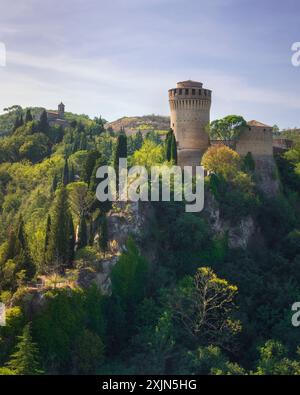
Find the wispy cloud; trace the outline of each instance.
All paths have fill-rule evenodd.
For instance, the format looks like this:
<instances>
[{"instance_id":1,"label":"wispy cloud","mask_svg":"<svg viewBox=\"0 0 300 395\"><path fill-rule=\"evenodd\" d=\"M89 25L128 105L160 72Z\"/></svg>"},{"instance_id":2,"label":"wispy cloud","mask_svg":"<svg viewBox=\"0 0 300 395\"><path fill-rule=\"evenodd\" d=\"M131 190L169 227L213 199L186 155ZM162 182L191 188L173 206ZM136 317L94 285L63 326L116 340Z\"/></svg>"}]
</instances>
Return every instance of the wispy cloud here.
<instances>
[{"instance_id":1,"label":"wispy cloud","mask_svg":"<svg viewBox=\"0 0 300 395\"><path fill-rule=\"evenodd\" d=\"M109 119L127 115L135 115L154 112L168 114L167 90L181 80L190 78L200 80L213 91L212 117L222 116L228 111L251 117L261 117L264 122L286 125L296 123L300 104L295 87L299 85L300 75L289 63L290 41L298 40L295 24L297 17L291 0L287 0L281 13L277 4L272 3L273 13L277 19L273 21L266 7L272 4L269 0L260 3L260 11L253 6L254 2L231 0L196 1L172 0L117 0L110 2L91 0L57 1L15 0L20 7L12 7L9 0L2 0L4 12L0 16L0 42L4 36L7 47L7 68L0 70L0 106L5 107L10 104L55 106L59 100L65 100L68 110L96 115L100 113Z\"/></svg>"}]
</instances>

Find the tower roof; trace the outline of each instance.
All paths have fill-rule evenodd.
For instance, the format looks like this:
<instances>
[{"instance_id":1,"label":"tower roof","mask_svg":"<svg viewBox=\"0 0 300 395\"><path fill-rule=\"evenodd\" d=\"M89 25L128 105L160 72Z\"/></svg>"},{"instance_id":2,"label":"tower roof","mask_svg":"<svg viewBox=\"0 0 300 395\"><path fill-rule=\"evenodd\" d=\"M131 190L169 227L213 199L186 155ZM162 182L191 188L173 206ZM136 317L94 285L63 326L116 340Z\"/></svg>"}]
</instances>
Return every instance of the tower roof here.
<instances>
[{"instance_id":1,"label":"tower roof","mask_svg":"<svg viewBox=\"0 0 300 395\"><path fill-rule=\"evenodd\" d=\"M273 127L271 126L270 126L255 120L252 120L248 122L247 123L248 126L256 127L271 128Z\"/></svg>"},{"instance_id":2,"label":"tower roof","mask_svg":"<svg viewBox=\"0 0 300 395\"><path fill-rule=\"evenodd\" d=\"M177 88L191 88L189 87L198 88L202 88L203 84L200 82L195 81L191 80L185 80L187 81L182 81L177 83Z\"/></svg>"}]
</instances>

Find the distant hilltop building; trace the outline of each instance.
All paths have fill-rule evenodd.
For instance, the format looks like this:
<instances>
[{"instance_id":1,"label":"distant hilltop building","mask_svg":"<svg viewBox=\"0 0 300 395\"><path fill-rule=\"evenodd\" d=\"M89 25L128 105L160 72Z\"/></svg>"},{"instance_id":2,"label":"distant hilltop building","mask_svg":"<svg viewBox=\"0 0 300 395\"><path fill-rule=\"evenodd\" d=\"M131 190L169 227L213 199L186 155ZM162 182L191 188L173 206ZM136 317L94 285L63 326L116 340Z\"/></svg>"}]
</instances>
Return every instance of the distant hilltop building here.
<instances>
[{"instance_id":1,"label":"distant hilltop building","mask_svg":"<svg viewBox=\"0 0 300 395\"><path fill-rule=\"evenodd\" d=\"M209 146L209 136L205 129L210 121L210 116L211 98L212 94L211 90L203 88L203 84L199 82L189 80L187 81L178 82L176 88L169 89L169 100L171 115L171 127L174 132L178 148L178 164L182 166L187 165L199 165L200 159Z\"/></svg>"},{"instance_id":2,"label":"distant hilltop building","mask_svg":"<svg viewBox=\"0 0 300 395\"><path fill-rule=\"evenodd\" d=\"M51 126L56 125L65 127L68 125L68 121L66 120L65 119L65 105L61 102L58 106L58 111L47 111L47 115L49 124Z\"/></svg>"}]
</instances>

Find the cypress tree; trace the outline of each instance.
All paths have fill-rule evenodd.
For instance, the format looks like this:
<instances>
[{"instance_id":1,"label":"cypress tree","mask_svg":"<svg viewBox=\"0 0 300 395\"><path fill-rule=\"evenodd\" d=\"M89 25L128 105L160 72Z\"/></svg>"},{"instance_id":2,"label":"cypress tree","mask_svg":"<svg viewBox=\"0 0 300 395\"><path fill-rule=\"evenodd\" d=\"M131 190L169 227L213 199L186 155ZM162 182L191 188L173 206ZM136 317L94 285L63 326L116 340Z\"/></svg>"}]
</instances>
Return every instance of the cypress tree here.
<instances>
[{"instance_id":1,"label":"cypress tree","mask_svg":"<svg viewBox=\"0 0 300 395\"><path fill-rule=\"evenodd\" d=\"M171 128L167 134L165 142L166 150L166 157L167 161L172 161L176 166L177 162L177 144L174 133L172 129Z\"/></svg>"},{"instance_id":2,"label":"cypress tree","mask_svg":"<svg viewBox=\"0 0 300 395\"><path fill-rule=\"evenodd\" d=\"M79 222L78 235L78 247L79 249L84 247L86 246L88 242L87 227L86 221L83 215L82 215Z\"/></svg>"},{"instance_id":3,"label":"cypress tree","mask_svg":"<svg viewBox=\"0 0 300 395\"><path fill-rule=\"evenodd\" d=\"M143 138L142 134L140 130L138 130L137 134L136 132L135 141L135 149L138 150L142 147L143 143Z\"/></svg>"},{"instance_id":4,"label":"cypress tree","mask_svg":"<svg viewBox=\"0 0 300 395\"><path fill-rule=\"evenodd\" d=\"M56 190L58 185L58 179L57 174L55 174L52 180L51 191L53 194Z\"/></svg>"},{"instance_id":5,"label":"cypress tree","mask_svg":"<svg viewBox=\"0 0 300 395\"><path fill-rule=\"evenodd\" d=\"M69 173L69 183L74 182L75 180L75 171L74 166L72 163Z\"/></svg>"},{"instance_id":6,"label":"cypress tree","mask_svg":"<svg viewBox=\"0 0 300 395\"><path fill-rule=\"evenodd\" d=\"M17 336L19 340L16 346L16 350L11 356L9 361L6 365L18 375L33 375L42 374L43 372L40 366L39 359L39 351L36 344L33 342L30 329L30 324L27 324L24 328L21 336Z\"/></svg>"},{"instance_id":7,"label":"cypress tree","mask_svg":"<svg viewBox=\"0 0 300 395\"><path fill-rule=\"evenodd\" d=\"M71 262L74 260L75 242L75 233L73 221L71 214L69 214L69 262Z\"/></svg>"},{"instance_id":8,"label":"cypress tree","mask_svg":"<svg viewBox=\"0 0 300 395\"><path fill-rule=\"evenodd\" d=\"M79 150L86 150L87 148L87 139L85 134L83 133L81 133L80 136Z\"/></svg>"},{"instance_id":9,"label":"cypress tree","mask_svg":"<svg viewBox=\"0 0 300 395\"><path fill-rule=\"evenodd\" d=\"M67 158L65 158L64 169L63 168L62 182L64 186L68 185L69 181L69 169L68 162Z\"/></svg>"},{"instance_id":10,"label":"cypress tree","mask_svg":"<svg viewBox=\"0 0 300 395\"><path fill-rule=\"evenodd\" d=\"M83 169L83 181L89 184L91 179L91 178L96 162L100 157L100 155L99 151L95 150L91 150L90 152L89 150Z\"/></svg>"},{"instance_id":11,"label":"cypress tree","mask_svg":"<svg viewBox=\"0 0 300 395\"><path fill-rule=\"evenodd\" d=\"M16 131L21 125L22 127L23 121L22 123L21 117L17 116L14 123L13 131Z\"/></svg>"},{"instance_id":12,"label":"cypress tree","mask_svg":"<svg viewBox=\"0 0 300 395\"><path fill-rule=\"evenodd\" d=\"M51 218L49 214L47 218L47 219L45 235L44 250L44 260L46 263L48 249L49 245L50 238L51 234Z\"/></svg>"},{"instance_id":13,"label":"cypress tree","mask_svg":"<svg viewBox=\"0 0 300 395\"><path fill-rule=\"evenodd\" d=\"M33 119L30 109L27 109L25 117L25 123L27 123L33 121Z\"/></svg>"},{"instance_id":14,"label":"cypress tree","mask_svg":"<svg viewBox=\"0 0 300 395\"><path fill-rule=\"evenodd\" d=\"M175 166L176 164L177 166L177 144L174 133L172 133L171 140L171 159Z\"/></svg>"},{"instance_id":15,"label":"cypress tree","mask_svg":"<svg viewBox=\"0 0 300 395\"><path fill-rule=\"evenodd\" d=\"M171 141L172 129L170 129L167 134L166 137L165 143L166 151L166 157L167 161L170 161L171 159Z\"/></svg>"},{"instance_id":16,"label":"cypress tree","mask_svg":"<svg viewBox=\"0 0 300 395\"><path fill-rule=\"evenodd\" d=\"M61 272L64 268L69 262L71 254L72 255L70 250L71 242L70 236L72 232L71 215L69 210L68 201L67 189L63 186L57 190L57 194L55 199L51 223L51 230L48 250L47 253L47 260L48 268L53 268L57 263Z\"/></svg>"},{"instance_id":17,"label":"cypress tree","mask_svg":"<svg viewBox=\"0 0 300 395\"><path fill-rule=\"evenodd\" d=\"M35 272L35 267L32 261L30 254L26 236L24 226L24 222L21 216L18 225L16 241L14 259L17 265L17 273L24 269L25 273L25 278L28 280L34 276Z\"/></svg>"},{"instance_id":18,"label":"cypress tree","mask_svg":"<svg viewBox=\"0 0 300 395\"><path fill-rule=\"evenodd\" d=\"M114 166L116 173L117 180L117 184L118 186L119 176L119 159L122 158L127 158L127 137L124 131L124 129L121 129L117 139L116 149L114 159Z\"/></svg>"},{"instance_id":19,"label":"cypress tree","mask_svg":"<svg viewBox=\"0 0 300 395\"><path fill-rule=\"evenodd\" d=\"M39 126L38 128L40 132L47 133L48 133L49 129L49 126L47 114L46 110L43 110L40 117Z\"/></svg>"},{"instance_id":20,"label":"cypress tree","mask_svg":"<svg viewBox=\"0 0 300 395\"><path fill-rule=\"evenodd\" d=\"M21 114L19 122L20 125L18 126L23 126L24 125L23 114Z\"/></svg>"}]
</instances>

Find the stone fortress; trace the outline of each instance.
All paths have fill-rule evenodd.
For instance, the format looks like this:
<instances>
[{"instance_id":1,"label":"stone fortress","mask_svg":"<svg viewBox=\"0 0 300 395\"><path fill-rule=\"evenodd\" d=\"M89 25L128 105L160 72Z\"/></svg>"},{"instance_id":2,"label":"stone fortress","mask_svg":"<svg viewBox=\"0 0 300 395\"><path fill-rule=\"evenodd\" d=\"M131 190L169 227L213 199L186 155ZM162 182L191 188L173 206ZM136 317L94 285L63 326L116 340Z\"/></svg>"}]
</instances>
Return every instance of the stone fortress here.
<instances>
[{"instance_id":1,"label":"stone fortress","mask_svg":"<svg viewBox=\"0 0 300 395\"><path fill-rule=\"evenodd\" d=\"M259 190L268 195L275 195L279 189L279 183L277 175L277 170L273 154L278 149L286 149L285 142L273 140L273 128L260 122L254 120L247 122L247 126L244 127L236 141L210 140L207 128L210 122L210 111L212 96L212 91L204 88L202 83L190 80L178 82L176 88L169 89L169 100L171 116L170 119L170 125L174 132L177 143L178 157L178 165L183 166L193 166L200 165L202 156L210 145L223 144L227 145L233 149L243 158L250 152L255 162L255 174L256 184Z\"/></svg>"},{"instance_id":2,"label":"stone fortress","mask_svg":"<svg viewBox=\"0 0 300 395\"><path fill-rule=\"evenodd\" d=\"M256 163L266 162L271 162L269 158L273 158L273 128L258 121L253 120L247 123L247 127L243 130L236 142L230 141L210 141L208 133L206 129L210 122L210 111L212 96L212 91L208 89L204 89L202 83L189 80L187 81L178 82L176 88L169 89L169 100L171 116L170 124L174 132L177 143L178 151L178 165L183 166L187 165L194 166L200 164L201 158L211 144L225 144L230 146L238 152L243 157L250 151Z\"/></svg>"}]
</instances>

